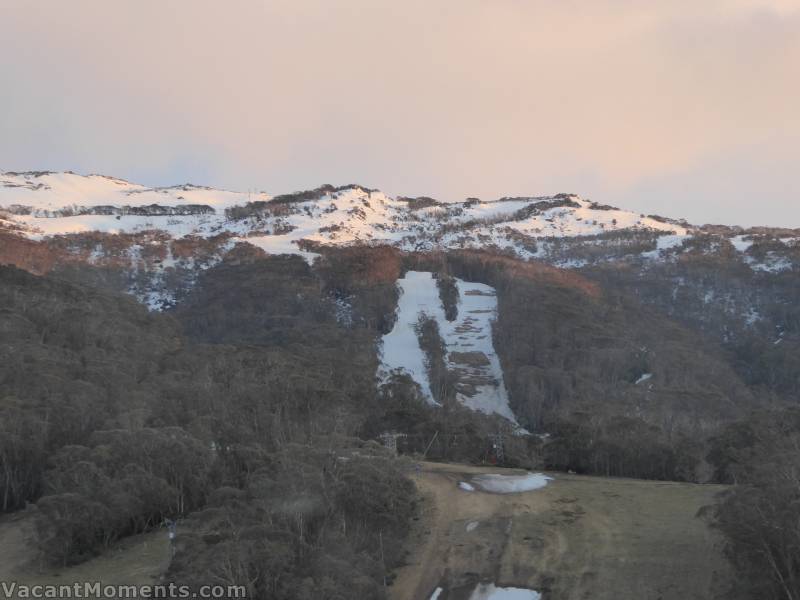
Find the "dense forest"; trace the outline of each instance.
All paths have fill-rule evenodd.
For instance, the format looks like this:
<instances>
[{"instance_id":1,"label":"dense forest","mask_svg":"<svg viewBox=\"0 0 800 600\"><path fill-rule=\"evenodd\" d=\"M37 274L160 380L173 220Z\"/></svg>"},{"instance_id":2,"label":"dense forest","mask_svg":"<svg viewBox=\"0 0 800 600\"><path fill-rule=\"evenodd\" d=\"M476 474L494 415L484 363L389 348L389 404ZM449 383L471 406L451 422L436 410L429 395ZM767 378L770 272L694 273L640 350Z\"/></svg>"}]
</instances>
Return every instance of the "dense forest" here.
<instances>
[{"instance_id":1,"label":"dense forest","mask_svg":"<svg viewBox=\"0 0 800 600\"><path fill-rule=\"evenodd\" d=\"M317 338L297 352L298 339L275 338L274 346L213 344L192 341L174 317L148 313L132 299L33 275L6 266L0 269L2 353L0 380L0 489L4 512L36 502L42 558L56 564L71 564L101 552L119 538L159 525L163 520L190 516L169 576L182 582L231 581L247 584L251 598L349 597L354 588L362 598L382 598L384 577L402 558L397 549L415 512L416 495L402 464L378 447L353 437L353 416L376 402L370 394L373 373L352 354L346 358L353 368L340 370L333 360L343 355ZM314 324L302 329L299 317L292 334L306 340ZM344 344L347 331L338 331L327 342ZM381 562L374 560L381 542L388 548ZM275 269L279 273L287 266L280 259Z\"/></svg>"},{"instance_id":2,"label":"dense forest","mask_svg":"<svg viewBox=\"0 0 800 600\"><path fill-rule=\"evenodd\" d=\"M778 598L789 600L800 597L800 413L796 407L782 411L752 414L749 419L731 424L712 440L710 456L719 480L733 485L715 511L715 522L727 539L727 552L752 598Z\"/></svg>"}]
</instances>

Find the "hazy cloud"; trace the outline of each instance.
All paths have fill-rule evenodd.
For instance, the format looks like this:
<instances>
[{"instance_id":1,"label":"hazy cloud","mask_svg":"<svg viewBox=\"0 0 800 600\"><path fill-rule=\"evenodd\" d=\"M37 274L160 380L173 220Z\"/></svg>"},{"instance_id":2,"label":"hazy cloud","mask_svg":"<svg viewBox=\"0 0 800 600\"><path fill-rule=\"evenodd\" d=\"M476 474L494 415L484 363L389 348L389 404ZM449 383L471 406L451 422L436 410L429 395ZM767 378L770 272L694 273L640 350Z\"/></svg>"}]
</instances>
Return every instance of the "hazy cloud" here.
<instances>
[{"instance_id":1,"label":"hazy cloud","mask_svg":"<svg viewBox=\"0 0 800 600\"><path fill-rule=\"evenodd\" d=\"M139 0L130 2L5 0L0 53L0 169L69 169L113 174L155 185L191 181L234 188L260 188L275 193L327 183L358 181L393 193L433 195L448 200L571 191L605 202L694 220L800 225L800 198L796 176L800 169L800 0L728 0L641 2L630 0L560 1L524 0L283 0L261 1Z\"/></svg>"}]
</instances>

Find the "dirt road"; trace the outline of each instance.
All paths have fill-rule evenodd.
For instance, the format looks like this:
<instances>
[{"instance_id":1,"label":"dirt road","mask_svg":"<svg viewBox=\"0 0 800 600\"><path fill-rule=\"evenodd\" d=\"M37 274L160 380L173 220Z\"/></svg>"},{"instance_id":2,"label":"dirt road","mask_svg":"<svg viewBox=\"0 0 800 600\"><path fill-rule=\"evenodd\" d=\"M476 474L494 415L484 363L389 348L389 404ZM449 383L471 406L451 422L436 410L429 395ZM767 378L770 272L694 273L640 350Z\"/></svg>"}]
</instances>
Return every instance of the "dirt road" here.
<instances>
[{"instance_id":1,"label":"dirt road","mask_svg":"<svg viewBox=\"0 0 800 600\"><path fill-rule=\"evenodd\" d=\"M458 483L477 473L498 473L497 469L430 463L424 463L422 472L415 476L417 485L426 498L423 514L413 535L409 565L400 570L390 590L390 600L427 600L437 587L444 588L438 600L461 600L468 597L477 582L492 582L498 585L539 590L544 600L586 599L599 600L707 600L733 597L729 587L734 579L721 553L721 539L697 513L704 506L711 505L722 486L701 485L555 474L548 487L534 491L503 495L459 490Z\"/></svg>"}]
</instances>

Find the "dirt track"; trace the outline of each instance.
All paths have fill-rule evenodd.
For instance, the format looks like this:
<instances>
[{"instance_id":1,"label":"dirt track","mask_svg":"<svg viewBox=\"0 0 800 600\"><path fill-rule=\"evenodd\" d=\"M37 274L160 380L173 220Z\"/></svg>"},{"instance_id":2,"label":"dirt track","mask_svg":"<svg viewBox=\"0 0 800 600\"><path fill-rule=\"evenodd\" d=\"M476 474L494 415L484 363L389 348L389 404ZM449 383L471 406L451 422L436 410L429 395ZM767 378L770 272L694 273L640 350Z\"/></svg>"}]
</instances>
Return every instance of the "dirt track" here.
<instances>
[{"instance_id":1,"label":"dirt track","mask_svg":"<svg viewBox=\"0 0 800 600\"><path fill-rule=\"evenodd\" d=\"M500 472L496 469L428 463L415 479L427 502L412 540L410 564L400 570L390 590L390 600L427 600L438 585L445 589L439 600L463 600L478 581L534 589L543 593L543 600L582 599L603 600L709 600L715 598L731 598L728 588L734 579L721 553L721 539L697 513L701 507L712 504L721 486L699 485L557 474L546 488L524 493L502 495L462 491L457 484L477 473Z\"/></svg>"}]
</instances>

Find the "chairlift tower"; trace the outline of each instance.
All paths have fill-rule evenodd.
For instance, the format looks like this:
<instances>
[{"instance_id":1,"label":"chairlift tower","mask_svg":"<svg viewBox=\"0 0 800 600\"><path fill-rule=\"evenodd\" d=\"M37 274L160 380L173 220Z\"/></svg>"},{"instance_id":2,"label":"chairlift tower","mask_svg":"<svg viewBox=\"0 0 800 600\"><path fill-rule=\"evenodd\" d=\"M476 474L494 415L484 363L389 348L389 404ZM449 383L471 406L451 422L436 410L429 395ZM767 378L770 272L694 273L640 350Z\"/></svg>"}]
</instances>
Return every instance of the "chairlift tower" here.
<instances>
[{"instance_id":1,"label":"chairlift tower","mask_svg":"<svg viewBox=\"0 0 800 600\"><path fill-rule=\"evenodd\" d=\"M497 462L504 462L504 435L500 433L490 434L489 438L492 444L492 450Z\"/></svg>"},{"instance_id":2,"label":"chairlift tower","mask_svg":"<svg viewBox=\"0 0 800 600\"><path fill-rule=\"evenodd\" d=\"M398 453L397 448L397 439L400 437L405 437L406 434L398 433L385 432L380 434L379 438L384 446L389 449L392 453L396 455Z\"/></svg>"}]
</instances>

